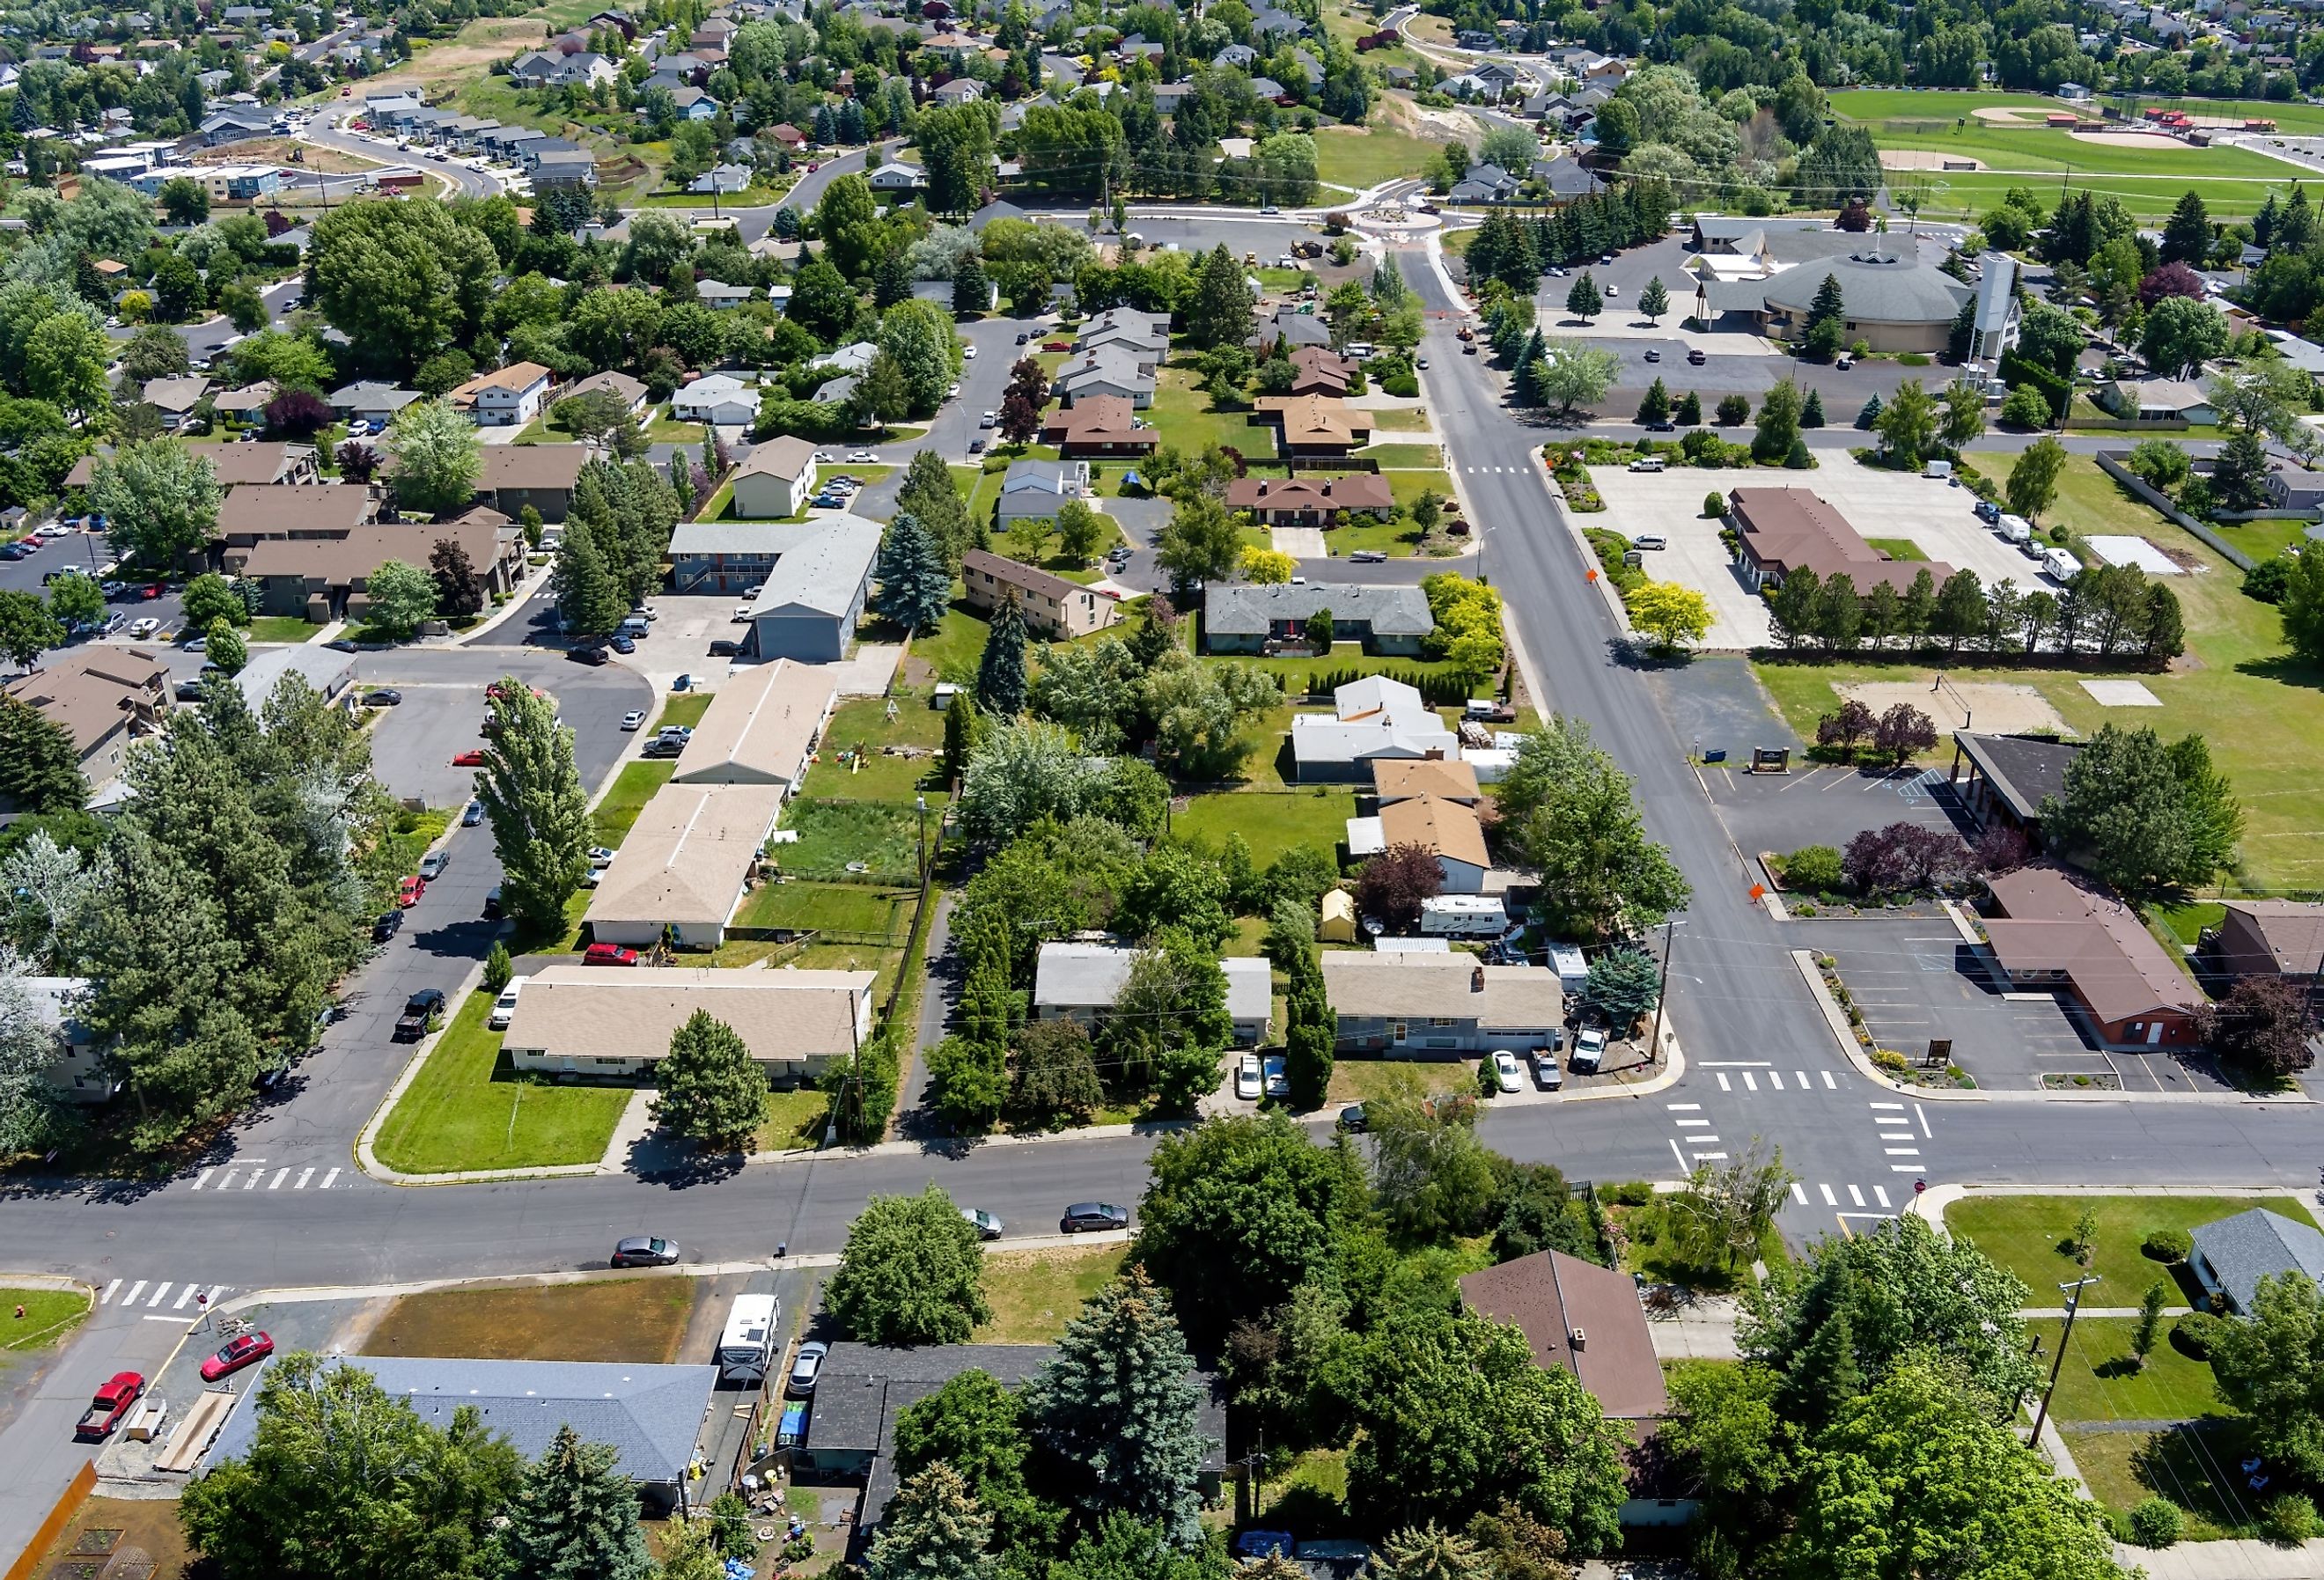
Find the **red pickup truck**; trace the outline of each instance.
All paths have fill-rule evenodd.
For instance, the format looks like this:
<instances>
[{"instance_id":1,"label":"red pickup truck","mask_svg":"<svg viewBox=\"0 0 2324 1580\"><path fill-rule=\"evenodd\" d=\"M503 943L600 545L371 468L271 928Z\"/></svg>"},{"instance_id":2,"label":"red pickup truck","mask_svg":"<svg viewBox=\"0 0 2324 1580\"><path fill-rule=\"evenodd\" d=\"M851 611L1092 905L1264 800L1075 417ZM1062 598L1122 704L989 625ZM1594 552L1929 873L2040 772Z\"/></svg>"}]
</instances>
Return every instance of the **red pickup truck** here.
<instances>
[{"instance_id":1,"label":"red pickup truck","mask_svg":"<svg viewBox=\"0 0 2324 1580\"><path fill-rule=\"evenodd\" d=\"M145 1390L145 1378L133 1371L124 1371L112 1377L96 1391L90 1407L78 1423L76 1437L86 1440L103 1439L116 1428Z\"/></svg>"}]
</instances>

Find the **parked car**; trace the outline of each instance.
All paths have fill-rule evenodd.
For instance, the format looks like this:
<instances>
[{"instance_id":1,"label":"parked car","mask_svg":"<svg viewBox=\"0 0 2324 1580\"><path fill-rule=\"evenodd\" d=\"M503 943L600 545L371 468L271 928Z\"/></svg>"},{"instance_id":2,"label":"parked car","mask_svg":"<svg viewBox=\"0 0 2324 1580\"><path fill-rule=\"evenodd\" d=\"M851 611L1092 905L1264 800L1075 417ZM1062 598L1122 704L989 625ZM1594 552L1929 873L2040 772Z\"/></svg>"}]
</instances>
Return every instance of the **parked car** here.
<instances>
[{"instance_id":1,"label":"parked car","mask_svg":"<svg viewBox=\"0 0 2324 1580\"><path fill-rule=\"evenodd\" d=\"M1541 1049L1535 1051L1532 1058L1534 1074L1538 1084L1545 1089L1557 1090L1562 1087L1562 1073L1555 1052L1551 1049Z\"/></svg>"},{"instance_id":2,"label":"parked car","mask_svg":"<svg viewBox=\"0 0 2324 1580\"><path fill-rule=\"evenodd\" d=\"M642 711L633 710L623 715L619 727L624 732L634 732L641 729L647 716Z\"/></svg>"},{"instance_id":3,"label":"parked car","mask_svg":"<svg viewBox=\"0 0 2324 1580\"><path fill-rule=\"evenodd\" d=\"M1001 1237L1005 1230L1004 1222L983 1209L964 1207L961 1209L962 1215L966 1221L975 1227L982 1240L991 1241Z\"/></svg>"},{"instance_id":4,"label":"parked car","mask_svg":"<svg viewBox=\"0 0 2324 1580\"><path fill-rule=\"evenodd\" d=\"M124 1370L114 1375L96 1391L89 1408L77 1424L75 1437L82 1440L98 1440L109 1436L145 1390L145 1380L140 1372Z\"/></svg>"},{"instance_id":5,"label":"parked car","mask_svg":"<svg viewBox=\"0 0 2324 1580\"><path fill-rule=\"evenodd\" d=\"M686 743L682 738L659 736L648 741L640 753L643 759L658 760L677 758L682 754Z\"/></svg>"},{"instance_id":6,"label":"parked car","mask_svg":"<svg viewBox=\"0 0 2324 1580\"><path fill-rule=\"evenodd\" d=\"M198 1373L205 1383L213 1382L264 1359L274 1353L274 1344L270 1335L263 1331L244 1334L231 1340L201 1363Z\"/></svg>"},{"instance_id":7,"label":"parked car","mask_svg":"<svg viewBox=\"0 0 2324 1580\"><path fill-rule=\"evenodd\" d=\"M1570 1069L1578 1074L1595 1074L1600 1069L1609 1038L1603 1028L1582 1029L1578 1034L1569 1059Z\"/></svg>"},{"instance_id":8,"label":"parked car","mask_svg":"<svg viewBox=\"0 0 2324 1580\"><path fill-rule=\"evenodd\" d=\"M1700 347L1689 349L1687 360L1691 365L1703 365L1707 361L1707 356Z\"/></svg>"},{"instance_id":9,"label":"parked car","mask_svg":"<svg viewBox=\"0 0 2324 1580\"><path fill-rule=\"evenodd\" d=\"M485 809L482 800L471 798L464 810L461 820L463 827L476 827L484 821Z\"/></svg>"},{"instance_id":10,"label":"parked car","mask_svg":"<svg viewBox=\"0 0 2324 1580\"><path fill-rule=\"evenodd\" d=\"M1266 1057L1262 1061L1263 1086L1266 1096L1274 1099L1286 1099L1290 1095L1286 1059L1280 1055Z\"/></svg>"},{"instance_id":11,"label":"parked car","mask_svg":"<svg viewBox=\"0 0 2324 1580\"><path fill-rule=\"evenodd\" d=\"M1973 514L1978 519L1989 524L1997 522L2003 512L1998 503L1988 500L1979 500L1973 508Z\"/></svg>"},{"instance_id":12,"label":"parked car","mask_svg":"<svg viewBox=\"0 0 2324 1580\"><path fill-rule=\"evenodd\" d=\"M495 884L489 889L483 905L483 916L488 919L498 919L503 915L503 885Z\"/></svg>"},{"instance_id":13,"label":"parked car","mask_svg":"<svg viewBox=\"0 0 2324 1580\"><path fill-rule=\"evenodd\" d=\"M969 454L982 454L987 449L987 442L982 437L972 439L968 447Z\"/></svg>"},{"instance_id":14,"label":"parked car","mask_svg":"<svg viewBox=\"0 0 2324 1580\"><path fill-rule=\"evenodd\" d=\"M570 661L595 667L601 667L611 662L610 655L604 646L592 644L573 647L567 651L567 658Z\"/></svg>"},{"instance_id":15,"label":"parked car","mask_svg":"<svg viewBox=\"0 0 2324 1580\"><path fill-rule=\"evenodd\" d=\"M1336 1118L1335 1123L1338 1130L1350 1133L1364 1133L1368 1128L1368 1120L1363 1104L1351 1104L1341 1109Z\"/></svg>"},{"instance_id":16,"label":"parked car","mask_svg":"<svg viewBox=\"0 0 2324 1580\"><path fill-rule=\"evenodd\" d=\"M610 1265L617 1269L675 1264L679 1259L680 1248L678 1243L661 1237L635 1236L624 1238L618 1242L610 1259Z\"/></svg>"},{"instance_id":17,"label":"parked car","mask_svg":"<svg viewBox=\"0 0 2324 1580\"><path fill-rule=\"evenodd\" d=\"M611 848L601 846L590 846L586 853L591 867L601 868L609 865L615 854Z\"/></svg>"},{"instance_id":18,"label":"parked car","mask_svg":"<svg viewBox=\"0 0 2324 1580\"><path fill-rule=\"evenodd\" d=\"M638 965L640 956L636 949L609 943L593 943L585 950L583 963L587 966L633 966Z\"/></svg>"},{"instance_id":19,"label":"parked car","mask_svg":"<svg viewBox=\"0 0 2324 1580\"><path fill-rule=\"evenodd\" d=\"M752 618L752 605L743 604L735 605L730 617L730 624L748 624Z\"/></svg>"},{"instance_id":20,"label":"parked car","mask_svg":"<svg viewBox=\"0 0 2324 1580\"><path fill-rule=\"evenodd\" d=\"M185 637L180 643L181 651L191 652L207 652L207 639L205 635L195 634Z\"/></svg>"},{"instance_id":21,"label":"parked car","mask_svg":"<svg viewBox=\"0 0 2324 1580\"><path fill-rule=\"evenodd\" d=\"M879 459L875 453L867 449L858 449L849 453L848 460L850 464L876 465Z\"/></svg>"},{"instance_id":22,"label":"parked car","mask_svg":"<svg viewBox=\"0 0 2324 1580\"><path fill-rule=\"evenodd\" d=\"M451 760L451 767L483 767L485 762L485 754L482 749L469 749L455 755Z\"/></svg>"},{"instance_id":23,"label":"parked car","mask_svg":"<svg viewBox=\"0 0 2324 1580\"><path fill-rule=\"evenodd\" d=\"M363 698L363 706L375 707L392 707L400 705L402 699L401 692L392 688L380 688L367 693Z\"/></svg>"},{"instance_id":24,"label":"parked car","mask_svg":"<svg viewBox=\"0 0 2324 1580\"><path fill-rule=\"evenodd\" d=\"M160 622L154 617L142 617L134 622L129 628L132 637L141 640L151 638L159 628Z\"/></svg>"},{"instance_id":25,"label":"parked car","mask_svg":"<svg viewBox=\"0 0 2324 1580\"><path fill-rule=\"evenodd\" d=\"M1634 473L1659 473L1666 470L1666 464L1662 457L1655 456L1635 458L1628 463L1627 469Z\"/></svg>"},{"instance_id":26,"label":"parked car","mask_svg":"<svg viewBox=\"0 0 2324 1580\"><path fill-rule=\"evenodd\" d=\"M1645 425L1648 432L1666 433L1676 431L1676 424L1666 419L1649 422Z\"/></svg>"},{"instance_id":27,"label":"parked car","mask_svg":"<svg viewBox=\"0 0 2324 1580\"><path fill-rule=\"evenodd\" d=\"M1388 558L1386 551L1375 550L1360 550L1352 552L1349 557L1352 563L1384 563Z\"/></svg>"},{"instance_id":28,"label":"parked car","mask_svg":"<svg viewBox=\"0 0 2324 1580\"><path fill-rule=\"evenodd\" d=\"M793 1397L810 1397L815 1392L821 1369L827 1356L828 1345L821 1340L808 1340L799 1345L787 1381L786 1391Z\"/></svg>"},{"instance_id":29,"label":"parked car","mask_svg":"<svg viewBox=\"0 0 2324 1580\"><path fill-rule=\"evenodd\" d=\"M1838 357L1834 364L1835 369L1839 371L1845 371L1851 370L1854 365L1854 361L1852 357L1843 354Z\"/></svg>"},{"instance_id":30,"label":"parked car","mask_svg":"<svg viewBox=\"0 0 2324 1580\"><path fill-rule=\"evenodd\" d=\"M1648 347L1644 354L1644 360L1649 363L1659 363L1662 359L1660 349Z\"/></svg>"},{"instance_id":31,"label":"parked car","mask_svg":"<svg viewBox=\"0 0 2324 1580\"><path fill-rule=\"evenodd\" d=\"M417 874L404 876L399 882L396 902L400 908L409 909L417 904L425 892L427 885L426 879Z\"/></svg>"},{"instance_id":32,"label":"parked car","mask_svg":"<svg viewBox=\"0 0 2324 1580\"><path fill-rule=\"evenodd\" d=\"M432 882L440 877L448 864L448 850L438 849L425 855L418 867L418 876L427 882Z\"/></svg>"},{"instance_id":33,"label":"parked car","mask_svg":"<svg viewBox=\"0 0 2324 1580\"><path fill-rule=\"evenodd\" d=\"M440 989L428 988L416 993L408 1000L403 1012L395 1023L393 1036L397 1041L416 1041L427 1036L432 1017L441 1013L446 1000Z\"/></svg>"},{"instance_id":34,"label":"parked car","mask_svg":"<svg viewBox=\"0 0 2324 1580\"><path fill-rule=\"evenodd\" d=\"M1255 1054L1245 1052L1237 1055L1234 1074L1234 1095L1238 1100L1256 1102L1262 1095L1262 1074L1259 1059Z\"/></svg>"},{"instance_id":35,"label":"parked car","mask_svg":"<svg viewBox=\"0 0 2324 1580\"><path fill-rule=\"evenodd\" d=\"M627 634L617 633L608 639L607 645L613 651L625 655L634 653L636 650L634 639Z\"/></svg>"},{"instance_id":36,"label":"parked car","mask_svg":"<svg viewBox=\"0 0 2324 1580\"><path fill-rule=\"evenodd\" d=\"M729 657L739 656L742 651L742 643L731 639L716 639L710 642L707 650L710 656L723 656Z\"/></svg>"},{"instance_id":37,"label":"parked car","mask_svg":"<svg viewBox=\"0 0 2324 1580\"><path fill-rule=\"evenodd\" d=\"M1419 370L1427 370L1430 365L1428 359L1425 356L1415 359L1415 367Z\"/></svg>"},{"instance_id":38,"label":"parked car","mask_svg":"<svg viewBox=\"0 0 2324 1580\"><path fill-rule=\"evenodd\" d=\"M1522 1090L1523 1079L1521 1067L1514 1053L1507 1049L1498 1049L1491 1054L1491 1064L1495 1080L1499 1091L1504 1094L1513 1094Z\"/></svg>"},{"instance_id":39,"label":"parked car","mask_svg":"<svg viewBox=\"0 0 2324 1580\"><path fill-rule=\"evenodd\" d=\"M204 693L202 681L198 678L178 681L173 688L173 695L176 701L198 703L202 700Z\"/></svg>"},{"instance_id":40,"label":"parked car","mask_svg":"<svg viewBox=\"0 0 2324 1580\"><path fill-rule=\"evenodd\" d=\"M403 912L400 910L393 910L384 913L375 920L372 933L373 941L376 943L386 943L401 932L404 919Z\"/></svg>"},{"instance_id":41,"label":"parked car","mask_svg":"<svg viewBox=\"0 0 2324 1580\"><path fill-rule=\"evenodd\" d=\"M1074 1204L1066 1208L1061 1219L1060 1231L1065 1234L1126 1229L1130 1221L1129 1209L1111 1204L1086 1202Z\"/></svg>"}]
</instances>

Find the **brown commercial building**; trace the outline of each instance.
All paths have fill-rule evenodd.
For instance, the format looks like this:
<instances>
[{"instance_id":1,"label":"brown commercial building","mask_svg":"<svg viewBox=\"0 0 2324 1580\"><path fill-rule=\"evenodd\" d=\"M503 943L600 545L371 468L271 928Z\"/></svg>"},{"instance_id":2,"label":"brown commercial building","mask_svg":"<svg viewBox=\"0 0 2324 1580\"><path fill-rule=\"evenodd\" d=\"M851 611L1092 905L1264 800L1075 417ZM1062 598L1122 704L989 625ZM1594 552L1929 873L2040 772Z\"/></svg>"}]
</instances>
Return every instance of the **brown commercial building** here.
<instances>
[{"instance_id":1,"label":"brown commercial building","mask_svg":"<svg viewBox=\"0 0 2324 1580\"><path fill-rule=\"evenodd\" d=\"M1042 442L1056 446L1065 457L1119 456L1141 457L1151 453L1159 439L1156 430L1136 425L1131 402L1120 396L1090 395L1073 406L1052 411L1045 420L1041 433Z\"/></svg>"},{"instance_id":2,"label":"brown commercial building","mask_svg":"<svg viewBox=\"0 0 2324 1580\"><path fill-rule=\"evenodd\" d=\"M1940 587L1954 572L1950 566L1932 561L1896 561L1869 545L1833 506L1806 489L1748 487L1729 492L1728 518L1739 535L1735 559L1754 587L1777 586L1794 570L1810 570L1821 579L1848 574L1858 593L1868 593L1884 582L1902 596L1921 572L1927 572Z\"/></svg>"},{"instance_id":3,"label":"brown commercial building","mask_svg":"<svg viewBox=\"0 0 2324 1580\"><path fill-rule=\"evenodd\" d=\"M2197 1041L2195 1013L2205 1002L2202 993L2128 908L2112 896L2084 887L2058 867L2039 864L1992 879L1990 885L1996 914L1984 923L1991 956L2015 987L2062 986L2090 1019L2101 1043L2122 1048L2190 1047Z\"/></svg>"},{"instance_id":4,"label":"brown commercial building","mask_svg":"<svg viewBox=\"0 0 2324 1580\"><path fill-rule=\"evenodd\" d=\"M2227 901L2223 919L2204 938L2206 960L2210 968L2227 977L2273 976L2285 980L2308 997L2312 1010L2324 1003L2324 904L2281 900Z\"/></svg>"},{"instance_id":5,"label":"brown commercial building","mask_svg":"<svg viewBox=\"0 0 2324 1580\"><path fill-rule=\"evenodd\" d=\"M1325 477L1277 477L1245 476L1229 482L1225 502L1231 510L1250 511L1262 526L1336 527L1351 511L1391 512L1395 504L1392 487L1386 478L1375 473L1351 473Z\"/></svg>"}]
</instances>

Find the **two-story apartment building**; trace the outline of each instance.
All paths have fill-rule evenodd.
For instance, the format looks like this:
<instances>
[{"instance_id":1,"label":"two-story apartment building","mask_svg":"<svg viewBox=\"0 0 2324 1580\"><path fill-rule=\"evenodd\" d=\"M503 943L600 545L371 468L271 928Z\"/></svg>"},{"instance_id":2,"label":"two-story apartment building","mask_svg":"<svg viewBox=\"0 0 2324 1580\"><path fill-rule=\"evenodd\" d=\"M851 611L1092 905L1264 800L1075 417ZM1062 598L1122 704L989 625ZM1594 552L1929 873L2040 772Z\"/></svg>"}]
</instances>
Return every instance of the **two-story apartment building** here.
<instances>
[{"instance_id":1,"label":"two-story apartment building","mask_svg":"<svg viewBox=\"0 0 2324 1580\"><path fill-rule=\"evenodd\" d=\"M1048 572L986 550L970 550L963 555L962 576L967 604L980 610L996 609L1010 592L1016 593L1028 630L1052 640L1068 640L1106 629L1120 618L1119 599L1113 594L1075 583Z\"/></svg>"}]
</instances>

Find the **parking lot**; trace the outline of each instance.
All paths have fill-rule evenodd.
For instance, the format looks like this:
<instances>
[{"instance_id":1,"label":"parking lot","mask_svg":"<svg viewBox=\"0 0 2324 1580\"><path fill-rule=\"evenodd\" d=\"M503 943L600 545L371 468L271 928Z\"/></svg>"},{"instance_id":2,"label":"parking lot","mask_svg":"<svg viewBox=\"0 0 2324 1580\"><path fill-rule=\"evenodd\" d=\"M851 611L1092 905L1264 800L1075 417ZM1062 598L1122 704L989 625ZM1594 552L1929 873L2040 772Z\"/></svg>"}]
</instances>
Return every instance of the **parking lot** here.
<instances>
[{"instance_id":1,"label":"parking lot","mask_svg":"<svg viewBox=\"0 0 2324 1580\"><path fill-rule=\"evenodd\" d=\"M1974 516L1975 494L1941 481L1867 467L1834 456L1814 471L1800 473L1675 467L1658 473L1633 473L1621 467L1592 467L1589 474L1609 507L1602 515L1577 518L1584 524L1609 527L1630 538L1660 533L1668 547L1646 554L1646 571L1657 579L1674 580L1704 592L1712 605L1713 624L1702 645L1712 650L1743 650L1769 644L1770 624L1766 602L1749 586L1720 537L1721 521L1702 514L1706 494L1738 488L1795 487L1819 494L1867 539L1906 539L1929 561L1975 571L1988 587L2006 577L2025 588L2040 584L2039 567ZM1748 429L1729 431L1730 439L1747 439Z\"/></svg>"},{"instance_id":2,"label":"parking lot","mask_svg":"<svg viewBox=\"0 0 2324 1580\"><path fill-rule=\"evenodd\" d=\"M1705 765L1702 776L1715 809L1738 849L1749 859L1762 853L1784 854L1812 844L1841 848L1858 833L1906 821L1939 828L1957 827L1949 812L1953 799L1943 771L1803 764L1784 774L1747 772L1748 756L1738 762Z\"/></svg>"}]
</instances>

